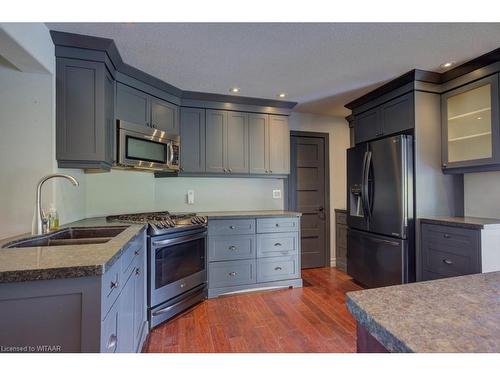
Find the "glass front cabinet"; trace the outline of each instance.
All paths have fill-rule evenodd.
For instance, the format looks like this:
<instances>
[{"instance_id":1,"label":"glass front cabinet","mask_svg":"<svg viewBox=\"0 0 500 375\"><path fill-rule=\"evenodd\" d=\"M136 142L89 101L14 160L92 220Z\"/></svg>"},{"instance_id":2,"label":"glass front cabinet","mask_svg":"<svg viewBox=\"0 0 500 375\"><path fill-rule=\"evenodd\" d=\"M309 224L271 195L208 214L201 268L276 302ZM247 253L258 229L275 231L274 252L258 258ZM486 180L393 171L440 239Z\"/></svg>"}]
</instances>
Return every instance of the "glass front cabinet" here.
<instances>
[{"instance_id":1,"label":"glass front cabinet","mask_svg":"<svg viewBox=\"0 0 500 375\"><path fill-rule=\"evenodd\" d=\"M460 173L487 170L500 169L500 141L499 132L500 128L499 113L499 75L495 74L450 91L445 93L441 96L442 100L442 166L444 173Z\"/></svg>"}]
</instances>

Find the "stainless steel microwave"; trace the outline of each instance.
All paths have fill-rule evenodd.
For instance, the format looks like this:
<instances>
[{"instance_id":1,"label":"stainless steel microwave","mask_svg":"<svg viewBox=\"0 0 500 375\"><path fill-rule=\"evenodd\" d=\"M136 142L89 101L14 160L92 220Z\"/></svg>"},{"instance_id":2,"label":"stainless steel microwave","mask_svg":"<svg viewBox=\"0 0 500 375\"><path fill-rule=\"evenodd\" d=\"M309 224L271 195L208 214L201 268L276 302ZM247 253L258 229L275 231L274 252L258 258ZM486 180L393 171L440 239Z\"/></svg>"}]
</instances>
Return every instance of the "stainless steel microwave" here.
<instances>
[{"instance_id":1,"label":"stainless steel microwave","mask_svg":"<svg viewBox=\"0 0 500 375\"><path fill-rule=\"evenodd\" d=\"M117 120L117 167L156 171L178 171L180 166L180 136L169 134L161 130L120 120Z\"/></svg>"}]
</instances>

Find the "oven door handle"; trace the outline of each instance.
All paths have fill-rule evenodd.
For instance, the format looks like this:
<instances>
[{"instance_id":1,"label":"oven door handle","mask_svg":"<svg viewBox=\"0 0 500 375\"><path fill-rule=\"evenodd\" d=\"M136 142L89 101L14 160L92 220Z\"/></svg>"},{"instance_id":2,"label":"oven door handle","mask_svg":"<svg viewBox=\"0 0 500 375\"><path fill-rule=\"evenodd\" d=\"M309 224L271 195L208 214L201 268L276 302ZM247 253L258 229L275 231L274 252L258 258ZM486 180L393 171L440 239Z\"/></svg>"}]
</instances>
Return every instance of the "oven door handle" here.
<instances>
[{"instance_id":1,"label":"oven door handle","mask_svg":"<svg viewBox=\"0 0 500 375\"><path fill-rule=\"evenodd\" d=\"M200 234L196 234L190 235L174 238L157 241L153 241L152 244L155 248L158 247L170 246L172 245L179 244L192 241L206 237L206 233L198 233Z\"/></svg>"}]
</instances>

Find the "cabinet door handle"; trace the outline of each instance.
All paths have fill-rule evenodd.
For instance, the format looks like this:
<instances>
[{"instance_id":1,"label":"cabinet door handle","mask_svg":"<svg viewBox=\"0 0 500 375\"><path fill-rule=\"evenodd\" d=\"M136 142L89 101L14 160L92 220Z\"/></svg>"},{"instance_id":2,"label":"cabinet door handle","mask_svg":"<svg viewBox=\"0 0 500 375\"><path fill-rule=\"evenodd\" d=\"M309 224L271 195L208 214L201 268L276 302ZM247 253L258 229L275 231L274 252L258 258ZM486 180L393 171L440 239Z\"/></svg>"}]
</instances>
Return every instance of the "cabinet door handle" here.
<instances>
[{"instance_id":1,"label":"cabinet door handle","mask_svg":"<svg viewBox=\"0 0 500 375\"><path fill-rule=\"evenodd\" d=\"M448 265L452 265L453 263L454 262L448 259L443 259L443 262Z\"/></svg>"},{"instance_id":2,"label":"cabinet door handle","mask_svg":"<svg viewBox=\"0 0 500 375\"><path fill-rule=\"evenodd\" d=\"M232 246L234 245L230 246L229 245L229 250L233 251L236 250L236 246Z\"/></svg>"},{"instance_id":3,"label":"cabinet door handle","mask_svg":"<svg viewBox=\"0 0 500 375\"><path fill-rule=\"evenodd\" d=\"M107 346L107 349L111 350L115 348L116 348L117 342L117 336L114 334L112 334L109 338Z\"/></svg>"},{"instance_id":4,"label":"cabinet door handle","mask_svg":"<svg viewBox=\"0 0 500 375\"><path fill-rule=\"evenodd\" d=\"M229 272L228 275L232 277L237 275L237 272L232 271L234 272Z\"/></svg>"},{"instance_id":5,"label":"cabinet door handle","mask_svg":"<svg viewBox=\"0 0 500 375\"><path fill-rule=\"evenodd\" d=\"M279 223L277 223L276 222L275 227L279 227Z\"/></svg>"},{"instance_id":6,"label":"cabinet door handle","mask_svg":"<svg viewBox=\"0 0 500 375\"><path fill-rule=\"evenodd\" d=\"M444 234L444 238L447 238L448 239L452 237L448 234Z\"/></svg>"},{"instance_id":7,"label":"cabinet door handle","mask_svg":"<svg viewBox=\"0 0 500 375\"><path fill-rule=\"evenodd\" d=\"M111 281L110 286L111 289L117 288L119 285L118 281Z\"/></svg>"},{"instance_id":8,"label":"cabinet door handle","mask_svg":"<svg viewBox=\"0 0 500 375\"><path fill-rule=\"evenodd\" d=\"M233 230L236 229L235 226L231 225L231 226L228 227Z\"/></svg>"},{"instance_id":9,"label":"cabinet door handle","mask_svg":"<svg viewBox=\"0 0 500 375\"><path fill-rule=\"evenodd\" d=\"M140 268L136 268L135 273L136 275L140 275Z\"/></svg>"},{"instance_id":10,"label":"cabinet door handle","mask_svg":"<svg viewBox=\"0 0 500 375\"><path fill-rule=\"evenodd\" d=\"M230 167L228 170L229 173L232 173L232 169Z\"/></svg>"},{"instance_id":11,"label":"cabinet door handle","mask_svg":"<svg viewBox=\"0 0 500 375\"><path fill-rule=\"evenodd\" d=\"M273 173L272 170L269 170L269 173L272 174Z\"/></svg>"},{"instance_id":12,"label":"cabinet door handle","mask_svg":"<svg viewBox=\"0 0 500 375\"><path fill-rule=\"evenodd\" d=\"M279 243L275 243L274 246L282 246L282 244L278 242Z\"/></svg>"},{"instance_id":13,"label":"cabinet door handle","mask_svg":"<svg viewBox=\"0 0 500 375\"><path fill-rule=\"evenodd\" d=\"M282 268L278 266L273 269L277 271L282 270Z\"/></svg>"},{"instance_id":14,"label":"cabinet door handle","mask_svg":"<svg viewBox=\"0 0 500 375\"><path fill-rule=\"evenodd\" d=\"M135 250L134 253L134 255L137 255L135 256L139 255L140 251L139 253L139 250Z\"/></svg>"}]
</instances>

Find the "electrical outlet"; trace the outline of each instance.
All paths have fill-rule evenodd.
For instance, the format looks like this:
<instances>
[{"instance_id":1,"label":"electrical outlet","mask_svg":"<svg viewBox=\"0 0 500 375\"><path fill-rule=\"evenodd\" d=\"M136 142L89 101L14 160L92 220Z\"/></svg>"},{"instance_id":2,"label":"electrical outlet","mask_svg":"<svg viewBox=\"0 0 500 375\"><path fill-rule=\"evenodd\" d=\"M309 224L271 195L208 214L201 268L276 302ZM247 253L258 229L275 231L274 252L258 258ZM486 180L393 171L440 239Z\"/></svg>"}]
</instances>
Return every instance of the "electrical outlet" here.
<instances>
[{"instance_id":1,"label":"electrical outlet","mask_svg":"<svg viewBox=\"0 0 500 375\"><path fill-rule=\"evenodd\" d=\"M275 190L273 190L273 199L281 199L281 190L277 189Z\"/></svg>"},{"instance_id":2,"label":"electrical outlet","mask_svg":"<svg viewBox=\"0 0 500 375\"><path fill-rule=\"evenodd\" d=\"M195 200L194 195L194 190L188 190L187 193L187 203L191 205L194 204Z\"/></svg>"}]
</instances>

